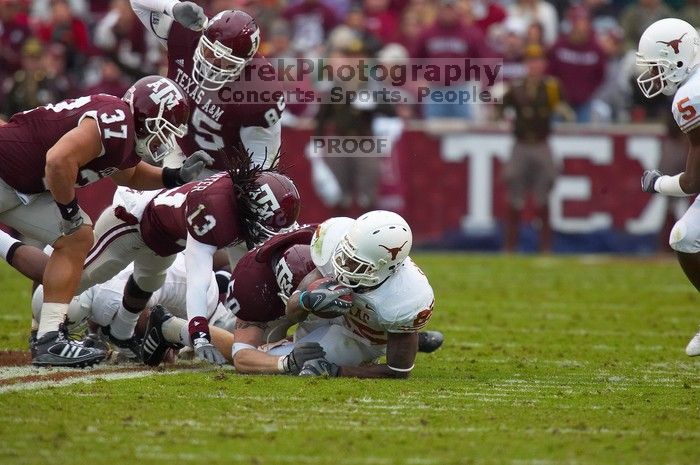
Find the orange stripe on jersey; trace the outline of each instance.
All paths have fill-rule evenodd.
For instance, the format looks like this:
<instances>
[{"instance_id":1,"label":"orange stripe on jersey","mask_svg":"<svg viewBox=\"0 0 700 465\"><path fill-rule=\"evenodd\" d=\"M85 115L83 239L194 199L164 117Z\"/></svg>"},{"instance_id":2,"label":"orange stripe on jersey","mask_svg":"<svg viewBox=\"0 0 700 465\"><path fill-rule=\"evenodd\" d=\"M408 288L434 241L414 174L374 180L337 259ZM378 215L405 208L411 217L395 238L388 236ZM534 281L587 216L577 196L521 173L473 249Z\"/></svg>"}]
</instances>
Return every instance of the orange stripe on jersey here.
<instances>
[{"instance_id":1,"label":"orange stripe on jersey","mask_svg":"<svg viewBox=\"0 0 700 465\"><path fill-rule=\"evenodd\" d=\"M383 345L387 343L387 339L386 332L382 331L378 331L371 328L346 314L344 319L346 327L356 334L366 339L372 343L375 344Z\"/></svg>"}]
</instances>

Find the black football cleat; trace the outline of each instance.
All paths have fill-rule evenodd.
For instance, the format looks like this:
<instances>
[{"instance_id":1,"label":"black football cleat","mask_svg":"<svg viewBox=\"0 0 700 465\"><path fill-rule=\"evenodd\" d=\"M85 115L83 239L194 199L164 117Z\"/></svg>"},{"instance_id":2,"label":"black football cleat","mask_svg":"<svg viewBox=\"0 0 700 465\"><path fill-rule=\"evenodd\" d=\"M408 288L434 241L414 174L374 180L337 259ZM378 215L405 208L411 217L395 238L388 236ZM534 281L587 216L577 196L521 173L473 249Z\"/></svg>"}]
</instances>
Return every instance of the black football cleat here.
<instances>
[{"instance_id":1,"label":"black football cleat","mask_svg":"<svg viewBox=\"0 0 700 465\"><path fill-rule=\"evenodd\" d=\"M132 362L142 362L141 349L141 341L134 336L131 337L125 340L119 339L111 335L109 324L108 326L102 328L102 334L121 356Z\"/></svg>"},{"instance_id":2,"label":"black football cleat","mask_svg":"<svg viewBox=\"0 0 700 465\"><path fill-rule=\"evenodd\" d=\"M33 348L32 364L36 366L48 366L82 368L91 366L104 360L107 355L106 351L95 348L85 347L81 342L73 341L67 337L63 324L61 324L58 331L52 331L47 333L36 341Z\"/></svg>"},{"instance_id":3,"label":"black football cleat","mask_svg":"<svg viewBox=\"0 0 700 465\"><path fill-rule=\"evenodd\" d=\"M171 343L166 340L162 331L162 325L173 317L162 305L156 305L151 310L141 346L141 350L143 361L146 365L153 366L158 366L163 360L169 348L178 349L182 348L181 344Z\"/></svg>"},{"instance_id":4,"label":"black football cleat","mask_svg":"<svg viewBox=\"0 0 700 465\"><path fill-rule=\"evenodd\" d=\"M418 352L429 353L433 352L441 347L444 341L444 336L442 332L436 331L424 331L418 333Z\"/></svg>"}]
</instances>

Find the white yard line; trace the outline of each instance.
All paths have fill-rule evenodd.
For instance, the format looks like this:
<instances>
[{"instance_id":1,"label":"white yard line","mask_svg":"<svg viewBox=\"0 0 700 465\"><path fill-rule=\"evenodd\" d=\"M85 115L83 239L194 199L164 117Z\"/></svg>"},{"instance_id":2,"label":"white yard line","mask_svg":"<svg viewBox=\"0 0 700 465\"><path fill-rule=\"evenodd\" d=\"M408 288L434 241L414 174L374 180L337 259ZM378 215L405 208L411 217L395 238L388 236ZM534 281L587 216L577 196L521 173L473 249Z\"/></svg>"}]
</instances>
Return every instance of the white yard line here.
<instances>
[{"instance_id":1,"label":"white yard line","mask_svg":"<svg viewBox=\"0 0 700 465\"><path fill-rule=\"evenodd\" d=\"M21 391L42 389L50 387L61 387L81 383L92 383L99 380L106 380L111 381L127 379L140 378L151 376L171 374L177 373L177 371L169 371L139 370L141 371L108 373L100 372L84 376L68 378L63 380L58 381L49 379L45 380L25 382L20 382L4 386L0 386L0 394Z\"/></svg>"}]
</instances>

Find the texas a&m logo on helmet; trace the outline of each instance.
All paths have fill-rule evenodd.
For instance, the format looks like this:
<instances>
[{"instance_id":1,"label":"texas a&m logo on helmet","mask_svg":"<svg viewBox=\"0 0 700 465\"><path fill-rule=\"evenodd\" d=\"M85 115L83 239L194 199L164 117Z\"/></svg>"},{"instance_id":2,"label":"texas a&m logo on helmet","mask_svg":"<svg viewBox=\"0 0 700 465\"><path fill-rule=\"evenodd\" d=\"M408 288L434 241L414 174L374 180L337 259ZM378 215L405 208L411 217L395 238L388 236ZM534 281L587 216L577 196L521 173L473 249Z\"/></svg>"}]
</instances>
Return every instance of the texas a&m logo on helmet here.
<instances>
[{"instance_id":1,"label":"texas a&m logo on helmet","mask_svg":"<svg viewBox=\"0 0 700 465\"><path fill-rule=\"evenodd\" d=\"M123 98L129 105L134 118L136 138L135 150L137 154L148 161L158 162L169 152L175 148L175 138L182 138L187 132L187 125L190 110L188 102L181 88L173 81L167 78L159 76L147 76L136 82L126 93Z\"/></svg>"}]
</instances>

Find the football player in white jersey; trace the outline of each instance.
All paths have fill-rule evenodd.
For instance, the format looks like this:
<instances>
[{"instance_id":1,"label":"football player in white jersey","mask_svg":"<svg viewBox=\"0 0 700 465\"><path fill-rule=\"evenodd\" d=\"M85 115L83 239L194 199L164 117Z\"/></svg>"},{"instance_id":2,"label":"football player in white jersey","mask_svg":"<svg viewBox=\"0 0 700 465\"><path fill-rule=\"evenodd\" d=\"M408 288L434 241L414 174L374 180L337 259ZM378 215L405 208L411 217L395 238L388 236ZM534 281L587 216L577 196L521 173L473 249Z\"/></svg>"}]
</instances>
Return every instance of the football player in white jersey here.
<instances>
[{"instance_id":1,"label":"football player in white jersey","mask_svg":"<svg viewBox=\"0 0 700 465\"><path fill-rule=\"evenodd\" d=\"M411 230L405 220L395 213L384 211L372 211L355 220L341 217L328 220L319 226L311 242L311 254L316 268L306 276L287 302L286 313L291 322L300 321L293 342L283 341L260 348L233 339L233 335L211 328L212 343L235 365L237 355L247 353L251 364L250 353L256 354L260 366L272 367L269 372L373 378L405 378L411 373L418 350L418 332L426 325L432 314L434 295L427 278L408 256L412 242ZM185 322L171 317L159 324L167 323L167 328L157 328L157 339L173 340L167 334L187 336L175 327ZM312 350L318 343L325 354L322 358L307 359L306 349ZM383 354L388 358L385 364L375 363ZM319 280L327 284L314 286L308 286ZM265 363L265 356L276 363ZM177 342L188 344L187 339L181 339ZM249 372L262 372L253 368Z\"/></svg>"},{"instance_id":2,"label":"football player in white jersey","mask_svg":"<svg viewBox=\"0 0 700 465\"><path fill-rule=\"evenodd\" d=\"M643 173L641 181L643 191L678 197L690 196L700 193L700 67L700 36L695 28L685 21L674 18L667 18L655 22L646 29L640 39L637 55L637 65L645 69L637 80L642 93L649 98L662 94L674 96L672 106L673 117L681 130L687 135L690 145L685 172L675 176L664 175L656 170L647 170ZM700 201L697 197L688 210L672 229L669 241L671 247L676 251L681 267L691 283L700 291ZM700 355L700 332L691 339L685 352L690 356Z\"/></svg>"},{"instance_id":3,"label":"football player in white jersey","mask_svg":"<svg viewBox=\"0 0 700 465\"><path fill-rule=\"evenodd\" d=\"M125 286L133 272L133 262L114 277L103 283L95 285L74 298L70 304L67 314L67 329L71 331L89 320L102 327L110 325L122 303ZM160 304L174 315L184 319L187 318L186 300L187 278L185 254L181 252L167 271L164 283L161 288L154 292L146 305L147 309ZM235 314L220 301L220 296L227 292L230 279L230 273L223 271L211 274L206 297L206 317L210 324L231 331L235 322ZM40 322L43 297L43 286L37 286L32 299L32 310L34 319Z\"/></svg>"}]
</instances>

